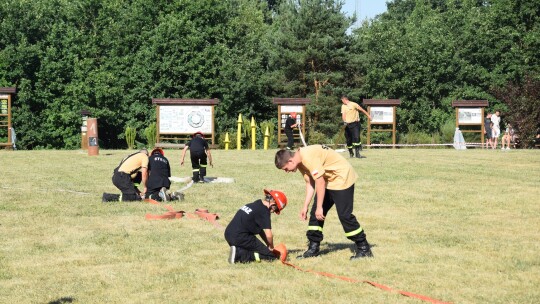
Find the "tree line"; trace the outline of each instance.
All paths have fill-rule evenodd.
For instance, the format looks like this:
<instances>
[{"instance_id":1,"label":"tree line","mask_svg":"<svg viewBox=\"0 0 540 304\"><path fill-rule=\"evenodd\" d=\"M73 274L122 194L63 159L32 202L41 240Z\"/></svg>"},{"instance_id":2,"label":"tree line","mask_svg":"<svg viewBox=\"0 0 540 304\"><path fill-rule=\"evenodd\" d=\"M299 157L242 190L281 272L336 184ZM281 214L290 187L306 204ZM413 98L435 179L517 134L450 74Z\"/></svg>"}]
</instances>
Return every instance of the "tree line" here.
<instances>
[{"instance_id":1,"label":"tree line","mask_svg":"<svg viewBox=\"0 0 540 304\"><path fill-rule=\"evenodd\" d=\"M90 110L99 121L99 135L104 148L125 148L124 131L127 126L134 127L142 139L145 127L155 121L155 108L151 102L152 98L218 98L220 102L216 109L216 130L218 137L234 129L239 112L258 121L273 120L277 124L277 110L271 101L272 97L306 97L312 100L307 109L308 136L336 138L340 131L340 96L346 94L359 103L364 98L397 98L403 102L398 108L398 133L436 133L455 116L450 101L461 99L488 99L491 111L501 109L504 121L513 122L525 143L533 138L540 119L539 82L540 72L540 2L521 0L396 0L387 2L387 11L370 20L359 20L342 12L343 2L338 0L65 0L5 0L0 3L0 87L16 86L18 91L13 107L13 123L18 135L17 146L24 149L49 148L75 149L80 146L81 109Z\"/></svg>"}]
</instances>

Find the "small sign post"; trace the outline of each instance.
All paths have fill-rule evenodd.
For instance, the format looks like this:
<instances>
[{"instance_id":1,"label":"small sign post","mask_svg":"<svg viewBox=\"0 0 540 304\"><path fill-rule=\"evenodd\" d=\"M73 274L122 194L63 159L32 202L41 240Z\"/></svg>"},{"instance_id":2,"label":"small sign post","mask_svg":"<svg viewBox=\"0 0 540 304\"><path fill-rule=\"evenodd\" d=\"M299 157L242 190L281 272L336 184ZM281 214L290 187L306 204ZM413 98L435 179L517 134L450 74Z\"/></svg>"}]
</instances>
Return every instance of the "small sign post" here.
<instances>
[{"instance_id":1,"label":"small sign post","mask_svg":"<svg viewBox=\"0 0 540 304\"><path fill-rule=\"evenodd\" d=\"M278 105L278 139L277 137L278 146L282 144L282 138L287 139L284 129L285 127L285 123L290 114L294 112L297 113L296 122L301 124L301 129L302 134L305 134L306 110L306 105L312 101L308 98L273 98L273 104ZM295 139L299 138L300 134L299 132L298 137L295 133Z\"/></svg>"},{"instance_id":2,"label":"small sign post","mask_svg":"<svg viewBox=\"0 0 540 304\"><path fill-rule=\"evenodd\" d=\"M484 145L484 132L485 130L483 120L484 122L484 108L488 106L488 100L457 100L452 102L452 107L456 108L455 109L456 117L456 128L459 128L461 126L473 126L480 127L480 129L472 130L459 130L463 133L481 133L481 140L482 148Z\"/></svg>"},{"instance_id":3,"label":"small sign post","mask_svg":"<svg viewBox=\"0 0 540 304\"><path fill-rule=\"evenodd\" d=\"M12 131L12 99L16 92L16 87L0 87L0 125L1 134L5 134L7 137L7 142L0 142L0 147L2 146L9 150L13 150ZM1 129L5 129L5 132Z\"/></svg>"},{"instance_id":4,"label":"small sign post","mask_svg":"<svg viewBox=\"0 0 540 304\"><path fill-rule=\"evenodd\" d=\"M373 119L367 123L368 128L367 137L367 146L371 145L371 132L392 132L392 140L393 148L395 148L396 142L396 107L401 103L399 99L386 99L382 100L370 99L363 99L363 104L369 107L367 111ZM390 129L386 129L372 128L372 125L390 125L393 127Z\"/></svg>"}]
</instances>

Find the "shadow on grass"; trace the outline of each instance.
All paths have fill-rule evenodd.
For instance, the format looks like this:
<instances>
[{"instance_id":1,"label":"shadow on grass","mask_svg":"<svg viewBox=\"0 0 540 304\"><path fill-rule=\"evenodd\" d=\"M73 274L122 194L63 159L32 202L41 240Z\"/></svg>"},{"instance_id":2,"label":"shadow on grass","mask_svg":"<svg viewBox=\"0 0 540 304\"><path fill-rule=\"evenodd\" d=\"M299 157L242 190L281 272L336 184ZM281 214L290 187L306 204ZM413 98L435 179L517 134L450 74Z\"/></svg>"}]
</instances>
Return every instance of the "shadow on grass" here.
<instances>
[{"instance_id":1,"label":"shadow on grass","mask_svg":"<svg viewBox=\"0 0 540 304\"><path fill-rule=\"evenodd\" d=\"M72 303L74 302L74 298L70 297L62 297L62 298L52 301L48 302L48 304L57 304Z\"/></svg>"},{"instance_id":2,"label":"shadow on grass","mask_svg":"<svg viewBox=\"0 0 540 304\"><path fill-rule=\"evenodd\" d=\"M322 256L328 254L332 252L341 250L348 249L354 254L355 253L355 249L356 247L354 243L350 242L351 243L321 243L321 249L318 256ZM302 254L306 249L307 251L307 244L305 249L294 249L288 250L288 254L292 256L297 256L297 258L303 258ZM376 247L376 244L370 244L371 248Z\"/></svg>"}]
</instances>

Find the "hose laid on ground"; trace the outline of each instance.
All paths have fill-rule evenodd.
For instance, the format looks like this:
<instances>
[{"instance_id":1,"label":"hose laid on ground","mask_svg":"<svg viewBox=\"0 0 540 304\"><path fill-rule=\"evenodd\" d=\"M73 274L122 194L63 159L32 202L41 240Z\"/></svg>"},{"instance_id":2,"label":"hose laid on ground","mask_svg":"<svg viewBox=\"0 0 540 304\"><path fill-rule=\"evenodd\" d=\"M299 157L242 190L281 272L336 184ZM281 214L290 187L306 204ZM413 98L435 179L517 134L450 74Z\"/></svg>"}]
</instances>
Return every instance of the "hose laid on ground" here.
<instances>
[{"instance_id":1,"label":"hose laid on ground","mask_svg":"<svg viewBox=\"0 0 540 304\"><path fill-rule=\"evenodd\" d=\"M331 273L310 270L306 270L286 261L287 255L287 250L284 244L280 244L275 247L273 252L280 260L282 264L293 268L297 270L331 278L334 278L353 283L365 283L383 290L391 292L396 292L404 296L418 299L435 304L447 304L450 302L445 302L422 295L400 290L395 290L382 284L366 280L359 280L343 276L336 275ZM150 220L159 219L180 219L185 215L189 218L199 218L211 222L216 228L223 229L223 227L215 220L219 219L219 215L215 213L210 213L205 209L196 209L194 213L187 213L183 211L175 211L171 205L163 205L169 211L161 215L146 214L146 219ZM143 201L156 205L161 205L159 202L151 199L147 199Z\"/></svg>"}]
</instances>

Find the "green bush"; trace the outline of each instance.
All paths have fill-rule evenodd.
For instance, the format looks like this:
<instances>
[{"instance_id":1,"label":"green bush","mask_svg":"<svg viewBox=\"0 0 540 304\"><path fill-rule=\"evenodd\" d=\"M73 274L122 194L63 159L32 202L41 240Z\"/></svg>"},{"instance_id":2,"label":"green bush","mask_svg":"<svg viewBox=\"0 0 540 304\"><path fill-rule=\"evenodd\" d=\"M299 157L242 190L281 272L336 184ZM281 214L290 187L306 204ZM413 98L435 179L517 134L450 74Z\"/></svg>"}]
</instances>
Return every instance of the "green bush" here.
<instances>
[{"instance_id":1,"label":"green bush","mask_svg":"<svg viewBox=\"0 0 540 304\"><path fill-rule=\"evenodd\" d=\"M273 148L277 147L276 136L275 137L276 132L275 130L276 128L277 122L274 118L274 120L268 120L262 121L259 125L260 135L258 138L257 142L261 144L259 145L264 148L264 139L266 130L268 127L269 135L268 142L268 146L269 148Z\"/></svg>"},{"instance_id":2,"label":"green bush","mask_svg":"<svg viewBox=\"0 0 540 304\"><path fill-rule=\"evenodd\" d=\"M308 145L321 144L332 144L332 142L324 133L316 131L310 131L308 134L307 143Z\"/></svg>"},{"instance_id":3,"label":"green bush","mask_svg":"<svg viewBox=\"0 0 540 304\"><path fill-rule=\"evenodd\" d=\"M229 131L229 132L223 133L219 136L218 141L218 145L220 149L225 149L225 142L224 142L226 134L227 133L229 134L229 141L230 139L229 146L229 150L231 150L236 149L237 139L237 132L235 131Z\"/></svg>"},{"instance_id":4,"label":"green bush","mask_svg":"<svg viewBox=\"0 0 540 304\"><path fill-rule=\"evenodd\" d=\"M333 136L332 140L334 144L338 145L342 145L346 144L346 140L344 128L339 128L339 131Z\"/></svg>"},{"instance_id":5,"label":"green bush","mask_svg":"<svg viewBox=\"0 0 540 304\"><path fill-rule=\"evenodd\" d=\"M157 123L153 122L146 128L145 127L144 133L147 140L147 147L150 149L154 148L157 138L157 131L156 124Z\"/></svg>"},{"instance_id":6,"label":"green bush","mask_svg":"<svg viewBox=\"0 0 540 304\"><path fill-rule=\"evenodd\" d=\"M125 137L128 148L129 149L134 149L135 147L136 129L136 128L128 126L127 126L125 130Z\"/></svg>"},{"instance_id":7,"label":"green bush","mask_svg":"<svg viewBox=\"0 0 540 304\"><path fill-rule=\"evenodd\" d=\"M440 130L440 134L441 140L440 138L441 143L453 143L453 141L455 130L455 120L451 119L452 120L448 120L441 126Z\"/></svg>"}]
</instances>

